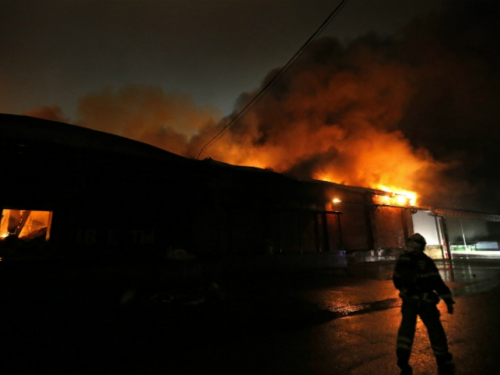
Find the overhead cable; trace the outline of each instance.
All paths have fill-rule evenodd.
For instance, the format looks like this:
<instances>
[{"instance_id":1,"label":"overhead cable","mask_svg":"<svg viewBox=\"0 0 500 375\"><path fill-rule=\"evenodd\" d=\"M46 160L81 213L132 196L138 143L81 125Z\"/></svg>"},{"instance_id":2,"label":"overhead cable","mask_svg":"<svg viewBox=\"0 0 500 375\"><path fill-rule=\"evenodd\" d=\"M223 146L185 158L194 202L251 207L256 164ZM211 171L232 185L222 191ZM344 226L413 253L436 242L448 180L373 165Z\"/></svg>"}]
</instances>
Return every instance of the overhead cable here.
<instances>
[{"instance_id":1,"label":"overhead cable","mask_svg":"<svg viewBox=\"0 0 500 375\"><path fill-rule=\"evenodd\" d=\"M332 20L342 9L346 5L349 0L342 0L335 9L334 9L320 26L301 47L275 75L244 107L244 108L237 113L213 138L202 147L197 157L199 159L203 151L223 136L231 127L235 125L242 115L246 113L268 90L276 81L279 77L283 75L314 40L319 36Z\"/></svg>"}]
</instances>

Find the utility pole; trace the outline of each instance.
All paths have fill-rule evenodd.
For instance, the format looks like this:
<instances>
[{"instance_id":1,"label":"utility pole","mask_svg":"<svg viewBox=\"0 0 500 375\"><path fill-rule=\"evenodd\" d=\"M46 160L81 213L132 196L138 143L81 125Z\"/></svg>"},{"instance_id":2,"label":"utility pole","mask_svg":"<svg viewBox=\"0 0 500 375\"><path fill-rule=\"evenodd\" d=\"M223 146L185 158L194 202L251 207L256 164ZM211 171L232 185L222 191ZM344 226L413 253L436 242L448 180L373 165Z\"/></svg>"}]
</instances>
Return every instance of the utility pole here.
<instances>
[{"instance_id":1,"label":"utility pole","mask_svg":"<svg viewBox=\"0 0 500 375\"><path fill-rule=\"evenodd\" d=\"M460 220L461 228L463 239L464 245L464 249L465 251L469 251L467 247L467 245L466 241L463 227L461 218Z\"/></svg>"}]
</instances>

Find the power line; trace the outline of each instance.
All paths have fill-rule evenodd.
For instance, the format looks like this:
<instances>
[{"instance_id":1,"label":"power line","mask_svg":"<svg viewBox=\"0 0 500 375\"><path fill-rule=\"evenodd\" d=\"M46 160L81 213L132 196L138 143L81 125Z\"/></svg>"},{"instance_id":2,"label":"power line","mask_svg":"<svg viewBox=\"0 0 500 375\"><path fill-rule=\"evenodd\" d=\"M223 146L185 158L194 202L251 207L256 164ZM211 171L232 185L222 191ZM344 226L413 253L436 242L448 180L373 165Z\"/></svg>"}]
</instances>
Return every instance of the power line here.
<instances>
[{"instance_id":1,"label":"power line","mask_svg":"<svg viewBox=\"0 0 500 375\"><path fill-rule=\"evenodd\" d=\"M341 0L338 6L334 9L320 26L302 46L261 90L253 97L251 101L247 103L243 109L239 112L208 142L202 147L197 157L198 160L204 150L223 136L231 127L235 125L242 115L246 113L267 91L275 82L279 77L283 75L306 49L312 41L314 41L329 24L335 16L339 13L349 0Z\"/></svg>"}]
</instances>

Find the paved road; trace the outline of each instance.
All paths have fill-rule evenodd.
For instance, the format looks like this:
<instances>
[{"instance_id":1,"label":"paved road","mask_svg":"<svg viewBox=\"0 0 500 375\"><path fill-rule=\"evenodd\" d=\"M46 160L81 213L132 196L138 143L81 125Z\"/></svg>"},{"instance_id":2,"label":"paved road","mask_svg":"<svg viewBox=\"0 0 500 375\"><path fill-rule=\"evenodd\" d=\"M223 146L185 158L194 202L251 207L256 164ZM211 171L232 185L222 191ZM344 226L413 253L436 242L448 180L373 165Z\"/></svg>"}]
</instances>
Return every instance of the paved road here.
<instances>
[{"instance_id":1,"label":"paved road","mask_svg":"<svg viewBox=\"0 0 500 375\"><path fill-rule=\"evenodd\" d=\"M270 313L282 316L282 321L273 330L214 345L203 351L197 361L182 369L196 374L197 369L210 368L221 374L241 373L256 374L399 374L394 358L396 334L400 319L400 302L390 280L393 263L377 264L364 264L351 267L351 277L346 277L325 273L320 277L304 280L302 285L293 285L281 298L281 304L288 304L289 312L274 306ZM500 261L476 259L437 263L442 275L457 295L456 313L448 316L443 302L439 305L442 315L443 324L449 336L451 350L455 356L456 374L500 374L500 356L498 352L500 341L500 291L499 287ZM417 328L414 351L411 361L415 374L436 374L437 370L424 325L419 321ZM280 298L275 295L274 302Z\"/></svg>"},{"instance_id":2,"label":"paved road","mask_svg":"<svg viewBox=\"0 0 500 375\"><path fill-rule=\"evenodd\" d=\"M46 373L85 374L94 373L117 374L260 374L316 374L398 374L394 356L396 334L400 319L400 302L390 280L393 264L388 263L350 265L349 273L338 271L248 277L240 280L224 280L228 298L225 302L175 309L165 306L138 306L128 309L99 310L81 306L55 311L40 308L42 318L30 311L2 328L4 362L17 368L19 373ZM439 305L456 365L455 374L500 374L500 355L498 351L500 341L500 260L459 259L438 264L441 273L457 296L456 313L451 316L446 313L444 303ZM412 360L415 374L437 374L436 367L425 329L419 321Z\"/></svg>"}]
</instances>

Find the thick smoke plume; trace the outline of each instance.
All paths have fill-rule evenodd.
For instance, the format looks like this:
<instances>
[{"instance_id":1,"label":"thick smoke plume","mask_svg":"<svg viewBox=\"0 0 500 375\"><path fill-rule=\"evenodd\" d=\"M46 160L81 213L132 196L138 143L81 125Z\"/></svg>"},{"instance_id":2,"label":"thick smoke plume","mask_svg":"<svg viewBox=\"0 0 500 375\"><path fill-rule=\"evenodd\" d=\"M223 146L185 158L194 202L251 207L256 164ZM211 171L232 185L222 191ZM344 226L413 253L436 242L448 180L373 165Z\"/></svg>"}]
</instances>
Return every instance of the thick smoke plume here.
<instances>
[{"instance_id":1,"label":"thick smoke plume","mask_svg":"<svg viewBox=\"0 0 500 375\"><path fill-rule=\"evenodd\" d=\"M419 204L493 210L491 205L500 203L490 198L486 205L474 195L485 197L487 192L500 184L499 178L487 175L496 169L499 160L496 129L500 113L498 102L500 97L499 50L490 43L500 37L497 22L500 5L494 2L456 2L446 3L444 13L424 16L416 19L393 38L379 38L375 33L344 44L335 38L322 38L313 43L292 68L275 83L263 98L220 139L205 151L202 156L234 164L269 168L301 178L325 179L334 182L376 188L416 191L421 197ZM120 90L104 89L81 99L77 124L139 140L194 159L201 149L235 114L220 120L220 113L214 108L196 106L189 96L166 94L159 88L136 86L129 86ZM242 94L237 103L241 109L257 92ZM273 71L262 81L264 86L277 72ZM62 117L61 113L52 111L52 115Z\"/></svg>"},{"instance_id":2,"label":"thick smoke plume","mask_svg":"<svg viewBox=\"0 0 500 375\"><path fill-rule=\"evenodd\" d=\"M291 69L251 111L231 129L230 133L209 148L207 155L236 164L253 165L270 168L304 178L309 177L347 184L376 188L387 187L392 190L430 190L422 181L436 178L446 165L435 160L426 149L413 147L399 129L399 123L415 90L410 84L407 70L389 57L388 41L361 40L346 47L334 39L325 39L316 42L300 62Z\"/></svg>"}]
</instances>

